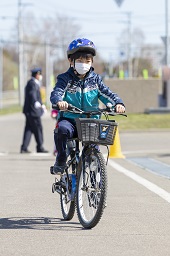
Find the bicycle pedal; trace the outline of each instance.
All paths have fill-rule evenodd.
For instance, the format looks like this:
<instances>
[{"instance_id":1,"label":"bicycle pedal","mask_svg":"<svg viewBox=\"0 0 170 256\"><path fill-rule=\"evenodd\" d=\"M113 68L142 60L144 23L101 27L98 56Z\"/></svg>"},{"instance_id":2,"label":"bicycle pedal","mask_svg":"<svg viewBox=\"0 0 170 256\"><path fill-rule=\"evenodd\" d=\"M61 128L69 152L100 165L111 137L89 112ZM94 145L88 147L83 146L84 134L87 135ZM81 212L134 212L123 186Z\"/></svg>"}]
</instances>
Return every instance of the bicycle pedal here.
<instances>
[{"instance_id":1,"label":"bicycle pedal","mask_svg":"<svg viewBox=\"0 0 170 256\"><path fill-rule=\"evenodd\" d=\"M56 192L55 191L55 183L53 183L52 186L52 193Z\"/></svg>"},{"instance_id":2,"label":"bicycle pedal","mask_svg":"<svg viewBox=\"0 0 170 256\"><path fill-rule=\"evenodd\" d=\"M59 182L55 182L57 183L53 183L52 186L52 193L57 192L60 194L61 194L61 183Z\"/></svg>"}]
</instances>

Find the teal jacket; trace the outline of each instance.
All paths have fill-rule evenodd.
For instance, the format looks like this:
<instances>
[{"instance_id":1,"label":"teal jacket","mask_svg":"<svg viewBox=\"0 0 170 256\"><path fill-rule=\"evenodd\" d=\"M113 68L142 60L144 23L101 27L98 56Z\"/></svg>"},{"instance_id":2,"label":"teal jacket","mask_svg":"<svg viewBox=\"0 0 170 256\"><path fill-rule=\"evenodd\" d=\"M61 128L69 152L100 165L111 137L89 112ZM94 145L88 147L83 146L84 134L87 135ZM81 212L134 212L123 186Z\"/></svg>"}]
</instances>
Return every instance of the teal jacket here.
<instances>
[{"instance_id":1,"label":"teal jacket","mask_svg":"<svg viewBox=\"0 0 170 256\"><path fill-rule=\"evenodd\" d=\"M71 66L66 73L58 75L56 85L51 93L50 100L52 104L56 104L60 101L65 101L79 108L84 111L98 110L99 104L99 100L106 105L109 101L114 107L116 104L120 104L124 105L123 102L116 93L112 92L103 82L100 76L94 72L92 67L83 80L79 79L74 72L74 70ZM74 119L78 117L84 117L84 116L71 113L67 112L63 112L62 117Z\"/></svg>"}]
</instances>

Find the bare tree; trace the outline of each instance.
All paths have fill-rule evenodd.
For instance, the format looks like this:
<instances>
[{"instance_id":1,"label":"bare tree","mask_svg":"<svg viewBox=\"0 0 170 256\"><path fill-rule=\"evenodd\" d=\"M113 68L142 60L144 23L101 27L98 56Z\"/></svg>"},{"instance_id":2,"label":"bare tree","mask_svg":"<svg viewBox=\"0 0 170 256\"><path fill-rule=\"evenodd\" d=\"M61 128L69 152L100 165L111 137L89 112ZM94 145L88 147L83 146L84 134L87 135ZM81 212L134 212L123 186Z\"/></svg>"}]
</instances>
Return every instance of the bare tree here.
<instances>
[{"instance_id":1,"label":"bare tree","mask_svg":"<svg viewBox=\"0 0 170 256\"><path fill-rule=\"evenodd\" d=\"M65 59L66 55L66 50L69 42L75 38L80 29L78 25L73 22L71 18L65 16L61 16L56 14L56 16L47 18L41 20L41 22L36 20L35 17L26 16L24 26L25 28L30 27L30 18L32 24L34 24L32 32L31 31L24 29L24 41L26 41L27 51L29 51L30 65L32 65L38 61L39 59L44 57L45 46L48 45L50 49L49 50L49 54L56 59Z\"/></svg>"},{"instance_id":2,"label":"bare tree","mask_svg":"<svg viewBox=\"0 0 170 256\"><path fill-rule=\"evenodd\" d=\"M30 69L35 66L41 66L43 69L44 78L43 81L46 81L46 75L49 76L52 74L56 75L64 71L68 68L68 62L67 58L66 53L67 48L70 42L80 34L80 27L72 18L65 16L56 14L55 16L46 17L41 19L36 17L31 13L26 13L22 18L22 22L23 36L22 41L24 48L24 78L25 84L30 74ZM17 24L16 22L15 27L11 32L11 37L15 43L11 44L6 47L6 51L9 53L11 61L12 61L18 65L18 35ZM99 69L102 74L101 66L97 65L96 64L98 72ZM99 61L98 57L95 62L95 63ZM16 69L16 77L17 75L18 69ZM103 67L102 61L100 61ZM5 68L8 70L8 67Z\"/></svg>"}]
</instances>

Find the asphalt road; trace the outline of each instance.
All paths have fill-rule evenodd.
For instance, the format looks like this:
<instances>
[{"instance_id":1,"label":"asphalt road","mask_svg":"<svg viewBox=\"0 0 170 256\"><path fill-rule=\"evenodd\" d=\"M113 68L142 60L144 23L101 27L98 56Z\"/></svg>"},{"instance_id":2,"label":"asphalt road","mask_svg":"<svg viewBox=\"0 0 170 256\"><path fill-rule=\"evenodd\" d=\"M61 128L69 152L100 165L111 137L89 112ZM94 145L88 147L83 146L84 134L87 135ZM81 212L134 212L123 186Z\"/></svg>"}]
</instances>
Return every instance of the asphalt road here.
<instances>
[{"instance_id":1,"label":"asphalt road","mask_svg":"<svg viewBox=\"0 0 170 256\"><path fill-rule=\"evenodd\" d=\"M0 256L51 256L55 255L65 256L70 255L79 256L83 255L96 256L101 256L106 255L113 256L170 256L170 183L169 179L170 173L170 131L130 132L120 133L121 150L125 158L110 158L108 168L108 192L107 205L102 218L98 225L92 230L84 230L78 221L76 214L70 222L63 221L60 209L59 200L59 194L51 194L51 187L54 177L50 175L49 168L55 160L52 154L53 148L53 133L54 121L50 118L49 114L43 118L45 146L51 152L48 154L36 154L34 138L32 138L30 149L33 153L29 155L24 155L19 153L22 137L24 125L24 117L21 113L8 116L0 117L0 212L1 216L0 221Z\"/></svg>"}]
</instances>

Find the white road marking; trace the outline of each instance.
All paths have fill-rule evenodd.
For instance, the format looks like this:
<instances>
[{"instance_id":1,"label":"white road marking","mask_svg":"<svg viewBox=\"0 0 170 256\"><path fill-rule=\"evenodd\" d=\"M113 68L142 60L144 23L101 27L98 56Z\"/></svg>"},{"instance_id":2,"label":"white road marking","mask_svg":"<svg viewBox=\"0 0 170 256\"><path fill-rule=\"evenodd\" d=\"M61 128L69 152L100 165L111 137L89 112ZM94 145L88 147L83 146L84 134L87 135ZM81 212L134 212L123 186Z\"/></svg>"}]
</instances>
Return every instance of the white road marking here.
<instances>
[{"instance_id":1,"label":"white road marking","mask_svg":"<svg viewBox=\"0 0 170 256\"><path fill-rule=\"evenodd\" d=\"M141 154L150 153L148 154L157 153L163 153L161 154L166 153L167 155L167 149L154 149L156 150L148 149L150 150L143 149L145 150L141 150L129 151L125 151L121 152L125 155L132 154Z\"/></svg>"},{"instance_id":2,"label":"white road marking","mask_svg":"<svg viewBox=\"0 0 170 256\"><path fill-rule=\"evenodd\" d=\"M109 159L109 165L111 166L116 170L121 173L122 173L135 181L140 184L147 188L149 190L156 194L165 200L169 203L170 203L170 193L169 193L163 189L153 183L142 177L129 170L114 162L113 160Z\"/></svg>"},{"instance_id":3,"label":"white road marking","mask_svg":"<svg viewBox=\"0 0 170 256\"><path fill-rule=\"evenodd\" d=\"M31 152L33 153L25 154L23 155L34 156L50 156L53 154L51 153L43 153Z\"/></svg>"}]
</instances>

